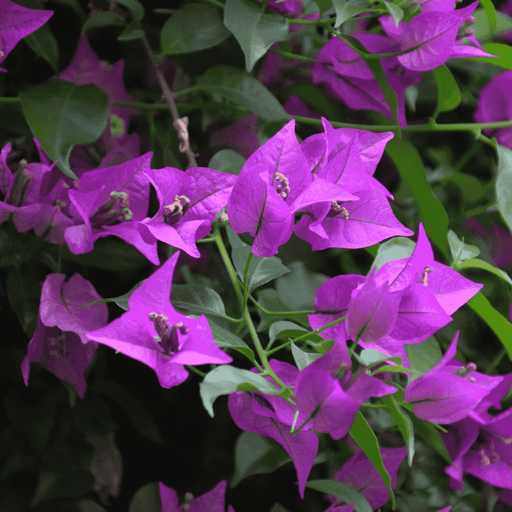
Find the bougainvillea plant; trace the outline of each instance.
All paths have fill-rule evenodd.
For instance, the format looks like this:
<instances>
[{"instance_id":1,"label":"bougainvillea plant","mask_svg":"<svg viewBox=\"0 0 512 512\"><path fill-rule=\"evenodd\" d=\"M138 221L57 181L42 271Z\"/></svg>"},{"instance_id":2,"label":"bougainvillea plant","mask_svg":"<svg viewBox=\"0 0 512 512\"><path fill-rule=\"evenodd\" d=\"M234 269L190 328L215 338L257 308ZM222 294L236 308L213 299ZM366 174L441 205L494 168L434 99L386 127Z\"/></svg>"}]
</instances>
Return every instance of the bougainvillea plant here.
<instances>
[{"instance_id":1,"label":"bougainvillea plant","mask_svg":"<svg viewBox=\"0 0 512 512\"><path fill-rule=\"evenodd\" d=\"M0 359L4 411L0 418L0 511L29 512L372 512L512 511L512 192L512 65L510 2L451 0L182 0L173 4L156 0L0 0L0 314L4 327Z\"/></svg>"}]
</instances>

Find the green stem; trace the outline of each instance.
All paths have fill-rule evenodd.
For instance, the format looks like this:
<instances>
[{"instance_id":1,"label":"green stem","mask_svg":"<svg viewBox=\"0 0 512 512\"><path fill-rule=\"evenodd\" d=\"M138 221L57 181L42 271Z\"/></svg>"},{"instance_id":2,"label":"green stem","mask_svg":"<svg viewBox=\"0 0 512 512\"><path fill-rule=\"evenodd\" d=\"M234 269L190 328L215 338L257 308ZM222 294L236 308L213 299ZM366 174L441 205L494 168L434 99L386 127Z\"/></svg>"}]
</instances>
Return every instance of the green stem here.
<instances>
[{"instance_id":1,"label":"green stem","mask_svg":"<svg viewBox=\"0 0 512 512\"><path fill-rule=\"evenodd\" d=\"M225 245L222 238L218 225L213 223L213 234L218 249L236 293L244 321L247 326L260 360L265 370L264 374L270 376L279 387L281 392L287 391L288 386L283 382L277 376L270 366L264 349L263 349L245 301L244 294L235 269L230 259ZM284 397L289 403L294 404L290 397Z\"/></svg>"},{"instance_id":2,"label":"green stem","mask_svg":"<svg viewBox=\"0 0 512 512\"><path fill-rule=\"evenodd\" d=\"M291 52L284 51L275 49L270 50L276 54L282 55L282 56L301 61L308 62L316 63L317 61L316 59L291 53Z\"/></svg>"},{"instance_id":3,"label":"green stem","mask_svg":"<svg viewBox=\"0 0 512 512\"><path fill-rule=\"evenodd\" d=\"M268 310L262 306L250 295L248 297L258 309L268 316L298 316L311 314L315 314L320 313L317 311L307 311L309 310L303 311L274 311Z\"/></svg>"},{"instance_id":4,"label":"green stem","mask_svg":"<svg viewBox=\"0 0 512 512\"><path fill-rule=\"evenodd\" d=\"M187 369L192 371L204 378L206 375L206 373L204 373L192 366L186 365L185 365Z\"/></svg>"}]
</instances>

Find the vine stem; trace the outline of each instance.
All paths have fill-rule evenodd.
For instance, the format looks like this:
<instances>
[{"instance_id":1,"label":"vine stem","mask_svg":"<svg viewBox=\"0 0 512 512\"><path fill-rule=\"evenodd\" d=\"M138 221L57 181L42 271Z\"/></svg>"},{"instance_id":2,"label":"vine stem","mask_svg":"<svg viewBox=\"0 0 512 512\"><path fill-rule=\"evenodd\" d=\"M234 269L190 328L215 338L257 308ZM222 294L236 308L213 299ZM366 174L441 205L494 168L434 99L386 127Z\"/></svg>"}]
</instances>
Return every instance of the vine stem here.
<instances>
[{"instance_id":1,"label":"vine stem","mask_svg":"<svg viewBox=\"0 0 512 512\"><path fill-rule=\"evenodd\" d=\"M275 373L270 366L267 357L265 350L263 349L247 306L245 294L239 281L235 268L234 268L221 235L218 225L215 222L212 227L213 229L213 236L218 249L235 291L242 313L243 319L248 328L256 350L264 368L263 374L271 377L280 388L280 391L285 391L288 387ZM295 405L288 395L287 397L283 397L290 403L295 406Z\"/></svg>"},{"instance_id":2,"label":"vine stem","mask_svg":"<svg viewBox=\"0 0 512 512\"><path fill-rule=\"evenodd\" d=\"M180 118L174 99L177 96L171 91L163 74L159 68L148 40L144 34L141 38L142 44L154 70L164 98L173 119L173 125L177 132L179 138L181 142L179 148L180 152L185 153L188 158L188 168L197 167L197 163L195 159L195 155L190 147L188 128L188 117L184 117ZM134 16L133 18L140 28L140 24Z\"/></svg>"}]
</instances>

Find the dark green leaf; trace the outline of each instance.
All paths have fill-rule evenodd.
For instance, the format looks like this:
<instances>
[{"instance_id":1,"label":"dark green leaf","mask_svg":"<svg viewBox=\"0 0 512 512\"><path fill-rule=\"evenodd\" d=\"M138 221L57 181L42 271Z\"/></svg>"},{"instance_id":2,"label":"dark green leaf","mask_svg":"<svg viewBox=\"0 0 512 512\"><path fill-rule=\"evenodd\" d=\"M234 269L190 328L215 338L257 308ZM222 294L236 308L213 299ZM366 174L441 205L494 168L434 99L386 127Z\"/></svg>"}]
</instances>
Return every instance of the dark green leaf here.
<instances>
[{"instance_id":1,"label":"dark green leaf","mask_svg":"<svg viewBox=\"0 0 512 512\"><path fill-rule=\"evenodd\" d=\"M471 258L472 259L467 259L458 264L454 268L457 270L461 270L467 268L476 268L480 269L485 270L494 274L512 286L512 280L508 274L504 271L500 269L493 266L487 262L479 259Z\"/></svg>"},{"instance_id":2,"label":"dark green leaf","mask_svg":"<svg viewBox=\"0 0 512 512\"><path fill-rule=\"evenodd\" d=\"M393 395L387 395L380 398L385 405L387 410L394 420L398 427L403 437L408 449L408 464L411 468L415 451L414 440L414 429L412 421L408 415L399 407Z\"/></svg>"},{"instance_id":3,"label":"dark green leaf","mask_svg":"<svg viewBox=\"0 0 512 512\"><path fill-rule=\"evenodd\" d=\"M395 237L380 244L376 257L372 264L370 271L371 271L375 268L378 269L386 263L390 261L406 258L411 256L414 250L416 243L409 238L405 237Z\"/></svg>"},{"instance_id":4,"label":"dark green leaf","mask_svg":"<svg viewBox=\"0 0 512 512\"><path fill-rule=\"evenodd\" d=\"M433 336L422 342L415 344L405 344L404 347L412 369L419 371L422 375L426 373L439 363L442 358L442 353L439 344Z\"/></svg>"},{"instance_id":5,"label":"dark green leaf","mask_svg":"<svg viewBox=\"0 0 512 512\"><path fill-rule=\"evenodd\" d=\"M44 24L39 29L25 37L25 41L34 52L49 63L56 74L58 73L58 69L59 51L58 44L50 29L48 24Z\"/></svg>"},{"instance_id":6,"label":"dark green leaf","mask_svg":"<svg viewBox=\"0 0 512 512\"><path fill-rule=\"evenodd\" d=\"M138 398L127 388L113 381L101 380L94 384L93 388L95 392L105 395L115 401L124 411L135 430L142 436L156 444L163 445L164 441L155 418L143 401Z\"/></svg>"},{"instance_id":7,"label":"dark green leaf","mask_svg":"<svg viewBox=\"0 0 512 512\"><path fill-rule=\"evenodd\" d=\"M245 163L246 159L232 149L222 149L216 153L211 159L208 165L209 168L228 173L238 175L240 171Z\"/></svg>"},{"instance_id":8,"label":"dark green leaf","mask_svg":"<svg viewBox=\"0 0 512 512\"><path fill-rule=\"evenodd\" d=\"M224 24L235 37L239 43L244 53L247 72L251 72L255 64L268 50L273 43L286 39L289 32L289 24L287 19L277 13L265 14L261 13L261 6L256 3L249 0L226 0L224 12Z\"/></svg>"},{"instance_id":9,"label":"dark green leaf","mask_svg":"<svg viewBox=\"0 0 512 512\"><path fill-rule=\"evenodd\" d=\"M483 49L488 53L497 57L472 57L467 60L473 60L478 62L482 62L494 65L506 69L512 70L512 47L508 45L499 43L487 43L482 45Z\"/></svg>"},{"instance_id":10,"label":"dark green leaf","mask_svg":"<svg viewBox=\"0 0 512 512\"><path fill-rule=\"evenodd\" d=\"M212 5L198 4L185 4L170 17L163 26L160 37L161 51L163 55L167 55L191 53L213 47L221 43L231 35L230 31L225 27L219 14L219 9Z\"/></svg>"},{"instance_id":11,"label":"dark green leaf","mask_svg":"<svg viewBox=\"0 0 512 512\"><path fill-rule=\"evenodd\" d=\"M394 138L387 143L385 151L395 163L401 177L411 191L413 195L420 213L420 217L424 224L426 232L429 237L441 251L446 259L450 259L450 253L447 240L447 236L449 220L448 215L442 203L435 197L427 180L425 168L417 150L409 141L402 139Z\"/></svg>"},{"instance_id":12,"label":"dark green leaf","mask_svg":"<svg viewBox=\"0 0 512 512\"><path fill-rule=\"evenodd\" d=\"M209 314L223 318L227 318L223 301L216 291L206 286L200 285L173 285L171 293L171 301L174 306L189 311L196 312L200 314Z\"/></svg>"},{"instance_id":13,"label":"dark green leaf","mask_svg":"<svg viewBox=\"0 0 512 512\"><path fill-rule=\"evenodd\" d=\"M213 94L217 94L234 103L250 111L266 120L274 121L291 119L290 117L269 90L256 79L242 70L233 67L221 65L211 68L199 78L196 88Z\"/></svg>"},{"instance_id":14,"label":"dark green leaf","mask_svg":"<svg viewBox=\"0 0 512 512\"><path fill-rule=\"evenodd\" d=\"M254 353L250 347L241 339L237 336L229 331L219 326L209 318L208 321L215 343L221 348L231 348L238 351L244 355L255 365L255 358Z\"/></svg>"},{"instance_id":15,"label":"dark green leaf","mask_svg":"<svg viewBox=\"0 0 512 512\"><path fill-rule=\"evenodd\" d=\"M492 1L490 0L481 0L480 3L484 10L486 15L489 29L489 38L490 40L494 39L497 27L496 10Z\"/></svg>"},{"instance_id":16,"label":"dark green leaf","mask_svg":"<svg viewBox=\"0 0 512 512\"><path fill-rule=\"evenodd\" d=\"M491 28L489 24L489 20L485 10L481 8L477 8L473 13L476 21L471 27L477 40L481 42L491 40ZM512 30L512 18L504 13L499 11L495 12L496 22L496 34L500 34L507 31Z\"/></svg>"},{"instance_id":17,"label":"dark green leaf","mask_svg":"<svg viewBox=\"0 0 512 512\"><path fill-rule=\"evenodd\" d=\"M512 232L512 151L510 148L497 144L497 151L498 159L497 174L495 182L495 189L498 207L498 208L510 231Z\"/></svg>"},{"instance_id":18,"label":"dark green leaf","mask_svg":"<svg viewBox=\"0 0 512 512\"><path fill-rule=\"evenodd\" d=\"M143 18L145 13L143 5L137 0L115 0L118 4L122 5L127 8L130 12L134 14L139 21Z\"/></svg>"},{"instance_id":19,"label":"dark green leaf","mask_svg":"<svg viewBox=\"0 0 512 512\"><path fill-rule=\"evenodd\" d=\"M37 318L41 293L41 288L39 284L40 277L29 263L25 263L18 268L13 267L8 270L6 281L6 291L10 306L16 314L24 332L26 333L29 339L32 337L36 327Z\"/></svg>"},{"instance_id":20,"label":"dark green leaf","mask_svg":"<svg viewBox=\"0 0 512 512\"><path fill-rule=\"evenodd\" d=\"M95 141L105 129L107 125L109 110L109 102L108 97L100 88L93 84L79 85L56 79L51 79L20 93L24 114L33 134L40 142L43 149L51 159L56 160L59 167L65 174L73 179L78 179L69 166L69 157L72 147L78 144L85 144Z\"/></svg>"},{"instance_id":21,"label":"dark green leaf","mask_svg":"<svg viewBox=\"0 0 512 512\"><path fill-rule=\"evenodd\" d=\"M343 23L351 18L356 16L364 11L368 7L366 3L362 1L358 0L333 0L333 4L335 8L336 12L336 20L334 28L337 28Z\"/></svg>"},{"instance_id":22,"label":"dark green leaf","mask_svg":"<svg viewBox=\"0 0 512 512\"><path fill-rule=\"evenodd\" d=\"M80 468L72 468L70 469L64 468L59 472L41 472L39 475L39 482L33 498L31 502L31 508L40 502L54 498L76 498L84 496L91 492L95 483L93 475L87 470Z\"/></svg>"},{"instance_id":23,"label":"dark green leaf","mask_svg":"<svg viewBox=\"0 0 512 512\"><path fill-rule=\"evenodd\" d=\"M159 487L157 482L151 482L138 489L131 501L128 512L162 512L162 506L160 498Z\"/></svg>"},{"instance_id":24,"label":"dark green leaf","mask_svg":"<svg viewBox=\"0 0 512 512\"><path fill-rule=\"evenodd\" d=\"M307 482L306 487L335 496L348 504L353 503L355 512L372 512L372 508L362 493L345 483L339 482L332 480L315 480Z\"/></svg>"},{"instance_id":25,"label":"dark green leaf","mask_svg":"<svg viewBox=\"0 0 512 512\"><path fill-rule=\"evenodd\" d=\"M333 0L314 0L317 5L318 6L320 15L332 8L333 4Z\"/></svg>"},{"instance_id":26,"label":"dark green leaf","mask_svg":"<svg viewBox=\"0 0 512 512\"><path fill-rule=\"evenodd\" d=\"M495 333L498 337L506 350L510 359L512 360L512 324L492 306L484 295L480 292L479 292L467 302L468 306L484 320L487 324Z\"/></svg>"},{"instance_id":27,"label":"dark green leaf","mask_svg":"<svg viewBox=\"0 0 512 512\"><path fill-rule=\"evenodd\" d=\"M395 26L398 27L399 23L404 17L404 12L400 6L395 4L391 1L385 1L383 2L389 13L392 17L395 23Z\"/></svg>"},{"instance_id":28,"label":"dark green leaf","mask_svg":"<svg viewBox=\"0 0 512 512\"><path fill-rule=\"evenodd\" d=\"M240 385L245 384L251 384L256 389L268 395L275 395L279 394L279 390L263 377L250 371L241 369L228 365L222 365L209 372L205 377L202 383L200 383L200 395L204 406L211 417L214 417L213 408L213 404L217 397L224 395L228 395L238 390Z\"/></svg>"},{"instance_id":29,"label":"dark green leaf","mask_svg":"<svg viewBox=\"0 0 512 512\"><path fill-rule=\"evenodd\" d=\"M303 350L298 347L292 341L291 345L291 349L294 360L299 370L302 370L314 361L323 355L319 353L307 352Z\"/></svg>"},{"instance_id":30,"label":"dark green leaf","mask_svg":"<svg viewBox=\"0 0 512 512\"><path fill-rule=\"evenodd\" d=\"M122 32L117 38L117 40L122 41L128 41L142 38L145 34L143 30L134 22L132 22L126 26Z\"/></svg>"},{"instance_id":31,"label":"dark green leaf","mask_svg":"<svg viewBox=\"0 0 512 512\"><path fill-rule=\"evenodd\" d=\"M267 310L272 311L289 311L289 308L282 303L278 297L277 292L273 289L264 289L258 293L258 303ZM278 316L268 315L258 309L258 314L261 319L260 323L256 329L261 332L268 329L272 323L280 319Z\"/></svg>"},{"instance_id":32,"label":"dark green leaf","mask_svg":"<svg viewBox=\"0 0 512 512\"><path fill-rule=\"evenodd\" d=\"M355 417L351 428L349 432L351 436L369 459L383 480L390 494L393 510L395 507L395 499L392 487L391 478L384 465L377 437L360 411L358 411Z\"/></svg>"},{"instance_id":33,"label":"dark green leaf","mask_svg":"<svg viewBox=\"0 0 512 512\"><path fill-rule=\"evenodd\" d=\"M84 34L92 28L96 28L115 25L120 26L126 25L126 21L124 20L123 16L117 13L110 11L97 11L92 13L88 18L84 24L82 28L82 34Z\"/></svg>"},{"instance_id":34,"label":"dark green leaf","mask_svg":"<svg viewBox=\"0 0 512 512\"><path fill-rule=\"evenodd\" d=\"M256 474L271 473L291 460L286 452L275 442L269 438L252 432L242 432L235 445L235 472L230 487L236 487L240 481L247 477Z\"/></svg>"},{"instance_id":35,"label":"dark green leaf","mask_svg":"<svg viewBox=\"0 0 512 512\"><path fill-rule=\"evenodd\" d=\"M457 83L450 70L444 64L432 70L437 87L438 93L438 102L436 110L433 116L435 120L439 113L453 110L458 107L461 102L461 94Z\"/></svg>"},{"instance_id":36,"label":"dark green leaf","mask_svg":"<svg viewBox=\"0 0 512 512\"><path fill-rule=\"evenodd\" d=\"M415 434L419 437L435 450L448 464L452 464L452 461L449 455L439 432L432 423L422 420L413 415L410 418L414 427Z\"/></svg>"},{"instance_id":37,"label":"dark green leaf","mask_svg":"<svg viewBox=\"0 0 512 512\"><path fill-rule=\"evenodd\" d=\"M110 301L115 302L118 306L126 311L130 310L129 309L128 304L128 300L133 292L146 280L141 280L129 291L125 294L121 296L115 298L109 299Z\"/></svg>"}]
</instances>

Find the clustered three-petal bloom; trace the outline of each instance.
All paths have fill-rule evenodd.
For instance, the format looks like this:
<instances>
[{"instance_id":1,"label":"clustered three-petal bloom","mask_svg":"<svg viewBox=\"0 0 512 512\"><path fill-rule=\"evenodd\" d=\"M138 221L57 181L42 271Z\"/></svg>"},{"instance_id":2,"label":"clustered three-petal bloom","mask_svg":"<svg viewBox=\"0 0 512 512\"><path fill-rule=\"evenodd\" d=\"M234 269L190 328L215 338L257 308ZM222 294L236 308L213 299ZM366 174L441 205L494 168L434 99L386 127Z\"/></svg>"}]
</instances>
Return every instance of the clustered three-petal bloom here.
<instances>
[{"instance_id":1,"label":"clustered three-petal bloom","mask_svg":"<svg viewBox=\"0 0 512 512\"><path fill-rule=\"evenodd\" d=\"M328 280L316 291L315 309L320 313L308 316L313 330L340 318L346 317L342 322L326 330L325 334L339 340L356 339L365 348L374 348L388 355L400 356L407 360L403 344L408 343L418 343L426 339L439 329L451 321L451 315L482 288L481 284L474 283L448 267L434 261L432 249L421 223L417 243L411 257L385 263L379 270L370 272L369 276L341 275Z\"/></svg>"},{"instance_id":2,"label":"clustered three-petal bloom","mask_svg":"<svg viewBox=\"0 0 512 512\"><path fill-rule=\"evenodd\" d=\"M219 210L225 207L236 179L234 175L202 167L194 167L183 171L170 167L156 170L148 169L144 172L155 188L160 205L157 213L151 218L145 218L139 222L137 226L145 242L153 245L159 240L179 249L196 258L200 256L196 243L207 235L211 230L211 224Z\"/></svg>"},{"instance_id":3,"label":"clustered three-petal bloom","mask_svg":"<svg viewBox=\"0 0 512 512\"><path fill-rule=\"evenodd\" d=\"M204 315L197 319L188 317L177 312L170 302L171 285L173 274L180 253L179 251L170 258L139 287L132 293L128 301L129 311L103 328L86 333L87 338L110 347L147 365L155 371L161 386L167 388L178 385L185 381L189 374L183 365L225 364L231 362L232 358L221 350L215 343L208 323Z\"/></svg>"},{"instance_id":4,"label":"clustered three-petal bloom","mask_svg":"<svg viewBox=\"0 0 512 512\"><path fill-rule=\"evenodd\" d=\"M373 136L361 130L334 130L327 120L323 119L325 133L312 136L299 145L294 132L294 120L290 122L247 160L235 184L227 205L227 213L234 231L238 233L248 232L255 237L252 252L261 257L270 257L276 254L280 246L288 240L294 230L297 235L312 244L314 250L332 247L360 248L372 245L388 237L396 235L412 235L411 231L400 224L394 216L386 198L391 194L372 176L390 134ZM295 214L303 216L295 226Z\"/></svg>"},{"instance_id":5,"label":"clustered three-petal bloom","mask_svg":"<svg viewBox=\"0 0 512 512\"><path fill-rule=\"evenodd\" d=\"M84 373L96 350L98 344L89 342L86 336L87 331L97 329L106 325L108 318L107 304L102 303L85 306L87 304L101 299L91 283L78 274L74 274L66 283L64 274L49 274L43 284L36 329L33 337L28 344L27 354L22 363L21 368L25 384L28 384L31 362L39 361L54 375L72 385L80 397L84 397L86 386Z\"/></svg>"}]
</instances>

